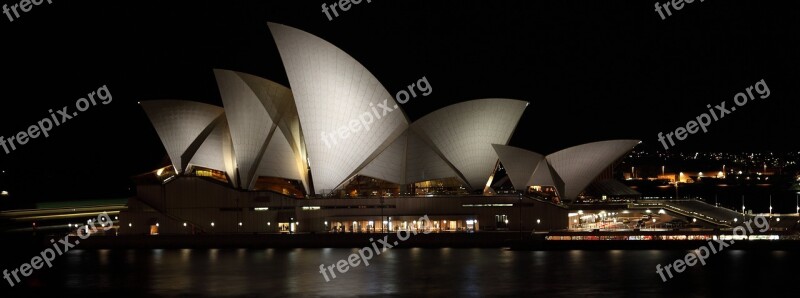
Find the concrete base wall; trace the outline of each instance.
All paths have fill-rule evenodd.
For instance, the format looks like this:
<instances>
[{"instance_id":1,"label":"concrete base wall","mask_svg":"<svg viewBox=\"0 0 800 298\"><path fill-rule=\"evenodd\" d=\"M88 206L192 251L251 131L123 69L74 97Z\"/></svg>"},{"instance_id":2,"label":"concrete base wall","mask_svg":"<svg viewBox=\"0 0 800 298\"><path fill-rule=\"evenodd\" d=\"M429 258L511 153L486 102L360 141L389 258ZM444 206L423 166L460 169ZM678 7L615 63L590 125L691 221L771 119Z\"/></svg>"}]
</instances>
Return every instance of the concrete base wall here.
<instances>
[{"instance_id":1,"label":"concrete base wall","mask_svg":"<svg viewBox=\"0 0 800 298\"><path fill-rule=\"evenodd\" d=\"M241 191L200 177L180 177L164 185L139 185L137 197L130 199L127 210L119 214L120 235L148 234L157 223L158 234L197 234L276 233L281 232L278 223L289 223L289 229L296 233L315 232L332 232L332 224L358 222L357 232L388 230L389 225L383 227L383 221L391 219L393 231L405 222L409 223L426 215L440 227L449 226L446 221L457 221L458 230L466 228L466 221L477 221L472 230L476 231L499 230L520 231L539 231L560 230L568 228L568 210L552 204L527 198L520 199L516 196L401 197L358 199L297 199L270 192ZM509 223L497 222L498 215L505 216ZM370 220L375 224L370 228L365 226ZM352 233L353 225L348 228Z\"/></svg>"}]
</instances>

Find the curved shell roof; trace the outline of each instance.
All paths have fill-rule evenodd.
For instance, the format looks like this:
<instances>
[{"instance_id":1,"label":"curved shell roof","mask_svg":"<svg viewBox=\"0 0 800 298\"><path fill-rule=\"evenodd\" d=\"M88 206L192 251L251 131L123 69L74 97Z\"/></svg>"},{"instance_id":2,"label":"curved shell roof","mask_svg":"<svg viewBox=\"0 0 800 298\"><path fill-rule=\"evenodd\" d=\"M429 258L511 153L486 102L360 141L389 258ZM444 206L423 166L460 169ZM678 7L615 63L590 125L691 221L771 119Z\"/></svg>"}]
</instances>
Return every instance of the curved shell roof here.
<instances>
[{"instance_id":1,"label":"curved shell roof","mask_svg":"<svg viewBox=\"0 0 800 298\"><path fill-rule=\"evenodd\" d=\"M494 171L498 157L491 144L507 144L528 103L519 100L490 98L467 101L445 107L433 112L414 122L411 127L420 137L434 147L457 170L468 185L473 189L482 189Z\"/></svg>"},{"instance_id":2,"label":"curved shell roof","mask_svg":"<svg viewBox=\"0 0 800 298\"><path fill-rule=\"evenodd\" d=\"M342 50L322 39L300 30L280 24L268 23L284 64L297 107L306 145L308 158L312 166L313 183L318 193L334 189L365 165L369 157L380 148L384 148L406 129L408 122L394 99L378 80L361 64ZM393 111L388 112L379 104ZM361 127L352 130L348 127Z\"/></svg>"}]
</instances>

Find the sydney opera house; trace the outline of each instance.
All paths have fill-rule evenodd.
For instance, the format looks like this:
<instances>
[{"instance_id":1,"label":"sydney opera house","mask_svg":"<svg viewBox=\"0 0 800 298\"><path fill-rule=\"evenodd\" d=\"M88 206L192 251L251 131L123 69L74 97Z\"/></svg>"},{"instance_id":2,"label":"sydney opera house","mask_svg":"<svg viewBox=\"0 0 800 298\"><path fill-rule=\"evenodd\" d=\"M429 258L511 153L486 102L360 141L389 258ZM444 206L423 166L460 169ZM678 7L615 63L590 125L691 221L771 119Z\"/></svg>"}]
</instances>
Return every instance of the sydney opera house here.
<instances>
[{"instance_id":1,"label":"sydney opera house","mask_svg":"<svg viewBox=\"0 0 800 298\"><path fill-rule=\"evenodd\" d=\"M138 193L119 216L120 234L269 233L320 232L348 233L393 231L414 228L440 232L510 230L558 230L568 228L568 210L562 202L576 198L593 181L640 142L636 140L603 141L572 147L546 156L507 145L528 103L520 100L492 98L465 101L437 110L411 123L387 89L356 60L332 44L301 30L270 22L269 27L283 62L291 87L283 86L267 79L230 70L214 70L223 107L183 100L148 100L139 102L164 146L171 165L135 177ZM512 190L496 191L498 172L503 172L503 181L514 186ZM386 103L396 112L381 111L377 106ZM415 221L425 214L432 221L425 223Z\"/></svg>"}]
</instances>

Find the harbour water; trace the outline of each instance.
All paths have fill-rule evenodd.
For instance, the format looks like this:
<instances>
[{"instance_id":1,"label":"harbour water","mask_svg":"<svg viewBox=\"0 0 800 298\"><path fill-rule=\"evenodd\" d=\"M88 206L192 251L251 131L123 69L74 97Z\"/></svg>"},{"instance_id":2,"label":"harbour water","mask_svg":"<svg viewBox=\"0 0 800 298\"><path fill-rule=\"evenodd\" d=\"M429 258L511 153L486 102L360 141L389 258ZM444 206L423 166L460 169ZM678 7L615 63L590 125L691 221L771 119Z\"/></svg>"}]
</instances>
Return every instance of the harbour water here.
<instances>
[{"instance_id":1,"label":"harbour water","mask_svg":"<svg viewBox=\"0 0 800 298\"><path fill-rule=\"evenodd\" d=\"M593 296L668 297L736 297L754 294L762 296L783 291L795 292L800 282L800 276L796 274L800 259L796 253L784 251L729 251L712 256L705 266L697 264L664 283L656 272L656 264L667 265L684 256L688 251L621 251L510 251L505 249L393 248L372 259L369 266L359 265L327 282L320 272L320 265L330 266L358 250L354 249L220 249L76 250L59 257L52 268L39 270L12 289L5 282L0 289L3 297L52 295L91 297L95 296L116 297L140 296L161 297L236 297L343 296L378 297L436 296L441 297L531 296L544 297L562 296L575 297Z\"/></svg>"}]
</instances>

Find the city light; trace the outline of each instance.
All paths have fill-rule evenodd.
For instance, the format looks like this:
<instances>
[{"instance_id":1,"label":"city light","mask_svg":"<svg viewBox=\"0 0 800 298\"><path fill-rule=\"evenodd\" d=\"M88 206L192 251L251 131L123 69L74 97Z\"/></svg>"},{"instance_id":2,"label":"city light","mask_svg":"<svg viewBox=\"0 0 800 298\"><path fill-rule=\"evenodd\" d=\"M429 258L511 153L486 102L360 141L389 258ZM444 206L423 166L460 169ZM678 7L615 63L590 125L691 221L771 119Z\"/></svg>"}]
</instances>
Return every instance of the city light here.
<instances>
[{"instance_id":1,"label":"city light","mask_svg":"<svg viewBox=\"0 0 800 298\"><path fill-rule=\"evenodd\" d=\"M773 208L772 203L772 197L770 194L769 201L769 212L771 216ZM766 165L765 166L766 168Z\"/></svg>"}]
</instances>

